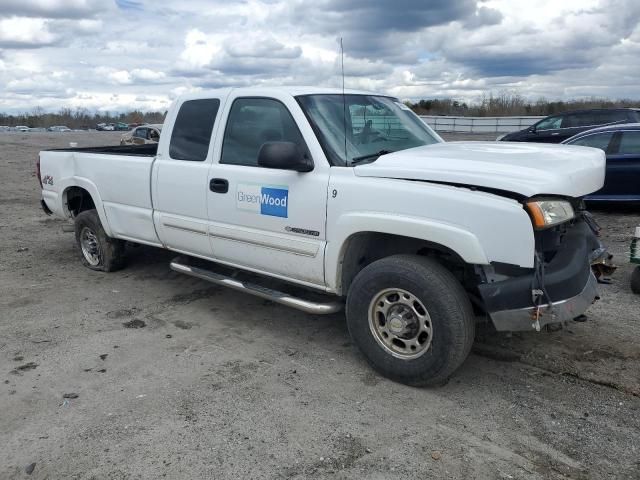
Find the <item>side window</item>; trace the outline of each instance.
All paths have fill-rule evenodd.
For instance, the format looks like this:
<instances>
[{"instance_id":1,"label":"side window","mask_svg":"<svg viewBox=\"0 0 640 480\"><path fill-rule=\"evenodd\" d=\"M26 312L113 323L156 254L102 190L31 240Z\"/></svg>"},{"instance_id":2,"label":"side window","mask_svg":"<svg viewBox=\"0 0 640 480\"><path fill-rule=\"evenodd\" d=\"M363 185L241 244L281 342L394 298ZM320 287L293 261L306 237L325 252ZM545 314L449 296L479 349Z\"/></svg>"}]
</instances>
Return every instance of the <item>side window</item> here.
<instances>
[{"instance_id":1,"label":"side window","mask_svg":"<svg viewBox=\"0 0 640 480\"><path fill-rule=\"evenodd\" d=\"M292 116L285 106L277 100L265 98L237 98L231 108L224 135L220 164L227 164L253 166L257 166L258 153L264 143L272 141L286 141L296 143L304 152L308 152L302 136Z\"/></svg>"},{"instance_id":2,"label":"side window","mask_svg":"<svg viewBox=\"0 0 640 480\"><path fill-rule=\"evenodd\" d=\"M146 139L147 137L147 128L137 128L134 134L134 136L139 138Z\"/></svg>"},{"instance_id":3,"label":"side window","mask_svg":"<svg viewBox=\"0 0 640 480\"><path fill-rule=\"evenodd\" d=\"M618 152L620 154L640 154L640 131L623 131Z\"/></svg>"},{"instance_id":4,"label":"side window","mask_svg":"<svg viewBox=\"0 0 640 480\"><path fill-rule=\"evenodd\" d=\"M570 144L572 145L585 146L589 147L598 148L605 152L613 136L613 132L604 133L592 135L580 138Z\"/></svg>"},{"instance_id":5,"label":"side window","mask_svg":"<svg viewBox=\"0 0 640 480\"><path fill-rule=\"evenodd\" d=\"M616 110L602 110L604 111L594 113L596 120L596 124L600 125L604 125L606 123L613 123L622 121L626 121L627 117L627 113L622 111Z\"/></svg>"},{"instance_id":6,"label":"side window","mask_svg":"<svg viewBox=\"0 0 640 480\"><path fill-rule=\"evenodd\" d=\"M578 126L585 126L596 125L600 123L596 117L592 112L587 112L579 114L578 115Z\"/></svg>"},{"instance_id":7,"label":"side window","mask_svg":"<svg viewBox=\"0 0 640 480\"><path fill-rule=\"evenodd\" d=\"M219 99L199 99L186 101L182 104L176 118L171 137L169 148L169 154L172 159L192 161L202 161L206 159L212 135L213 127L220 103Z\"/></svg>"},{"instance_id":8,"label":"side window","mask_svg":"<svg viewBox=\"0 0 640 480\"><path fill-rule=\"evenodd\" d=\"M536 130L545 130L556 129L560 128L562 121L562 116L554 116L556 117L551 117L541 120L536 126Z\"/></svg>"},{"instance_id":9,"label":"side window","mask_svg":"<svg viewBox=\"0 0 640 480\"><path fill-rule=\"evenodd\" d=\"M620 111L615 111L611 112L611 115L610 122L620 122L625 123L629 122L629 116L628 112L623 110L618 110Z\"/></svg>"},{"instance_id":10,"label":"side window","mask_svg":"<svg viewBox=\"0 0 640 480\"><path fill-rule=\"evenodd\" d=\"M596 124L593 115L590 113L587 112L583 113L579 113L567 114L562 124L562 128L570 128L587 126Z\"/></svg>"}]
</instances>

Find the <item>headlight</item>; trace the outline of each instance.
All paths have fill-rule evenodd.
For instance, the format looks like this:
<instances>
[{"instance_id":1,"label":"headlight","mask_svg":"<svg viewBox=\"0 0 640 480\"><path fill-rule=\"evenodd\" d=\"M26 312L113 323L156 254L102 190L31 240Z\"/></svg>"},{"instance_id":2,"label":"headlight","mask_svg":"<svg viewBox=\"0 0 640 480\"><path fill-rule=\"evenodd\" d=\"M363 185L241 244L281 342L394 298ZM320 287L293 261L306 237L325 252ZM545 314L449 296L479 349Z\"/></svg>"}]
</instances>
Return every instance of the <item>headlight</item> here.
<instances>
[{"instance_id":1,"label":"headlight","mask_svg":"<svg viewBox=\"0 0 640 480\"><path fill-rule=\"evenodd\" d=\"M508 133L504 133L500 135L496 138L496 141L501 141L502 139L508 135Z\"/></svg>"},{"instance_id":2,"label":"headlight","mask_svg":"<svg viewBox=\"0 0 640 480\"><path fill-rule=\"evenodd\" d=\"M560 200L539 200L535 201L530 201L526 203L526 208L531 216L534 227L538 229L547 228L565 222L574 218L574 211L571 205L568 201Z\"/></svg>"}]
</instances>

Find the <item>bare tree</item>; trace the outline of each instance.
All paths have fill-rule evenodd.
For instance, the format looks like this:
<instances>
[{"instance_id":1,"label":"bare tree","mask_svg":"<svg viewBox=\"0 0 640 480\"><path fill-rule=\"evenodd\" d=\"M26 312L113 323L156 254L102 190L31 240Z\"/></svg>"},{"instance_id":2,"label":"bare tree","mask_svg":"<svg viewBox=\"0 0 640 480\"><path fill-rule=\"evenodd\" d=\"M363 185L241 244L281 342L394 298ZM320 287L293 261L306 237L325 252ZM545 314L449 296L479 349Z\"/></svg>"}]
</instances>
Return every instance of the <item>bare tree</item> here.
<instances>
[{"instance_id":1,"label":"bare tree","mask_svg":"<svg viewBox=\"0 0 640 480\"><path fill-rule=\"evenodd\" d=\"M550 101L542 97L534 101L527 100L516 92L502 91L495 94L491 92L482 95L478 101L470 104L462 103L450 98L423 100L416 102L406 102L409 107L419 114L444 115L491 116L528 115L545 116L563 111L596 108L627 108L640 107L640 101L625 99L614 100L594 97L583 99L577 99L562 101Z\"/></svg>"}]
</instances>

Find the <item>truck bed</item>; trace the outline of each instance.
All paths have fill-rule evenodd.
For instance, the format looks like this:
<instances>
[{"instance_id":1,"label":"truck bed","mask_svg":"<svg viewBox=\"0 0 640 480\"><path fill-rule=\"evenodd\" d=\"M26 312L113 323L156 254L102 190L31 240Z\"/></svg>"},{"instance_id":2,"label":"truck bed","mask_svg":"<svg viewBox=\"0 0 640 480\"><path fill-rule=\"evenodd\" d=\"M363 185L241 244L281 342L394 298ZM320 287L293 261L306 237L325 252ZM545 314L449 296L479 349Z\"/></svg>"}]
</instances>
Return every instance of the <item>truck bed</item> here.
<instances>
[{"instance_id":1,"label":"truck bed","mask_svg":"<svg viewBox=\"0 0 640 480\"><path fill-rule=\"evenodd\" d=\"M101 154L137 156L146 156L153 157L157 154L158 144L146 144L144 145L125 145L109 146L65 148L59 149L50 149L44 151L71 152L77 152Z\"/></svg>"},{"instance_id":2,"label":"truck bed","mask_svg":"<svg viewBox=\"0 0 640 480\"><path fill-rule=\"evenodd\" d=\"M75 186L88 192L91 196L97 211L105 214L101 220L109 228L108 235L117 238L155 245L160 245L152 220L151 181L152 167L157 149L157 143L146 145L136 145L71 148L43 151L39 154L41 175L48 180L43 183L42 195L52 211L60 216L67 216L64 191L69 186Z\"/></svg>"}]
</instances>

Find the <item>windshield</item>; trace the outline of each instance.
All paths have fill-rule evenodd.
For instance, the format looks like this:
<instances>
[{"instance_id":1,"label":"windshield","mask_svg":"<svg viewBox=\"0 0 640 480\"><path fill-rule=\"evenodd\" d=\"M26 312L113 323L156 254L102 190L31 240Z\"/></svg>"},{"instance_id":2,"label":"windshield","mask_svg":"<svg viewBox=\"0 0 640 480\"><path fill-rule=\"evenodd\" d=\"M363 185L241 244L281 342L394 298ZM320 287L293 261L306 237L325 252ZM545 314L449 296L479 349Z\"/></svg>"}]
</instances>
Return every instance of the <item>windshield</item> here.
<instances>
[{"instance_id":1,"label":"windshield","mask_svg":"<svg viewBox=\"0 0 640 480\"><path fill-rule=\"evenodd\" d=\"M439 136L405 105L394 99L388 97L365 95L320 94L300 96L296 98L313 126L325 153L333 165L348 166L363 160L375 161L380 155L410 148L441 142Z\"/></svg>"}]
</instances>

